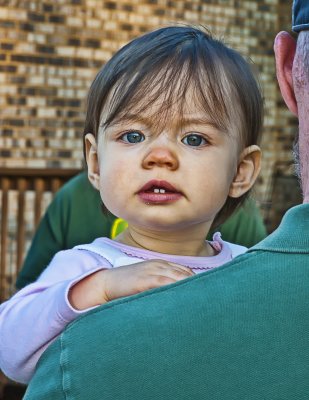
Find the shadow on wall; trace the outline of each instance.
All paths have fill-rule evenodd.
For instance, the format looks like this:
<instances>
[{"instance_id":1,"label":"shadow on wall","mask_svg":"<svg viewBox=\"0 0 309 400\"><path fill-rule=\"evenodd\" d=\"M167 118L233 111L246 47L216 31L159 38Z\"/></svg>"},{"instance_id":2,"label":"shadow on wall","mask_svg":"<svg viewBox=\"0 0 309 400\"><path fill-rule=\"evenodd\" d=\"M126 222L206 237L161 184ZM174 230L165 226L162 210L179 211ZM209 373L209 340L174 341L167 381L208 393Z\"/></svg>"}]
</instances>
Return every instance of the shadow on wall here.
<instances>
[{"instance_id":1,"label":"shadow on wall","mask_svg":"<svg viewBox=\"0 0 309 400\"><path fill-rule=\"evenodd\" d=\"M262 211L267 230L270 233L274 231L278 226L283 216L288 209L294 206L302 203L302 194L298 178L294 171L294 165L292 161L290 162L277 162L274 166L270 184L265 198L266 200L261 206Z\"/></svg>"}]
</instances>

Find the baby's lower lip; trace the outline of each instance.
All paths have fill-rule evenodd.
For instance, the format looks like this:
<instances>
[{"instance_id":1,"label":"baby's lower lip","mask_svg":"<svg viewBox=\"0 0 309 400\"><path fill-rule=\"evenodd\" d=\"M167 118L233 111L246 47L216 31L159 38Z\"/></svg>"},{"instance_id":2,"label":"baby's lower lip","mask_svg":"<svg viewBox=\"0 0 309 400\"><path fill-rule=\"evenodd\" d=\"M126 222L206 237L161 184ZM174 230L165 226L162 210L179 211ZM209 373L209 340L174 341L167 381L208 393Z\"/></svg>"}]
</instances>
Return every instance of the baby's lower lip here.
<instances>
[{"instance_id":1,"label":"baby's lower lip","mask_svg":"<svg viewBox=\"0 0 309 400\"><path fill-rule=\"evenodd\" d=\"M138 195L141 200L145 203L152 204L162 204L174 202L178 200L182 197L182 194L178 192L167 192L163 193L145 192L139 192Z\"/></svg>"}]
</instances>

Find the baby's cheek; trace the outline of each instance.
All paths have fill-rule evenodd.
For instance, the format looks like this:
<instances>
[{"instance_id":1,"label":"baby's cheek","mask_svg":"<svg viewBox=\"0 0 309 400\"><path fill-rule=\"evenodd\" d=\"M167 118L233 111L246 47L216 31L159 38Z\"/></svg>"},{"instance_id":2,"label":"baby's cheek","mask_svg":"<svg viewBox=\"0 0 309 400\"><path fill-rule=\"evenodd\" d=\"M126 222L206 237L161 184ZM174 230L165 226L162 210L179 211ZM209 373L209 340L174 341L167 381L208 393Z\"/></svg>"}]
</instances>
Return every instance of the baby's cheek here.
<instances>
[{"instance_id":1,"label":"baby's cheek","mask_svg":"<svg viewBox=\"0 0 309 400\"><path fill-rule=\"evenodd\" d=\"M126 197L124 191L128 185L125 181L129 180L124 178L123 172L121 168L106 168L101 172L100 177L100 192L102 200L107 209L114 214L118 216L117 211L123 207L123 199Z\"/></svg>"}]
</instances>

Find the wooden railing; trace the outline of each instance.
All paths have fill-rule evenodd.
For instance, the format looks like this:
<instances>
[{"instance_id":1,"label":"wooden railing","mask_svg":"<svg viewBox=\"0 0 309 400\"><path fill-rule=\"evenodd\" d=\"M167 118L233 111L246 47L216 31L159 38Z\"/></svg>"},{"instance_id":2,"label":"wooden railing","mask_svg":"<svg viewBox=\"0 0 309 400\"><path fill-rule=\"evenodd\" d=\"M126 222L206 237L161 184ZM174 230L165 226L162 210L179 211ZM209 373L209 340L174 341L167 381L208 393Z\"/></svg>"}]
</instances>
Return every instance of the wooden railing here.
<instances>
[{"instance_id":1,"label":"wooden railing","mask_svg":"<svg viewBox=\"0 0 309 400\"><path fill-rule=\"evenodd\" d=\"M16 278L24 258L25 250L26 235L31 239L43 213L57 190L67 181L81 171L78 169L50 169L0 168L0 205L1 209L0 244L0 302L6 299L13 291ZM26 214L30 209L31 222ZM50 195L46 202L46 194ZM10 243L11 250L7 247ZM26 229L29 224L30 228Z\"/></svg>"}]
</instances>

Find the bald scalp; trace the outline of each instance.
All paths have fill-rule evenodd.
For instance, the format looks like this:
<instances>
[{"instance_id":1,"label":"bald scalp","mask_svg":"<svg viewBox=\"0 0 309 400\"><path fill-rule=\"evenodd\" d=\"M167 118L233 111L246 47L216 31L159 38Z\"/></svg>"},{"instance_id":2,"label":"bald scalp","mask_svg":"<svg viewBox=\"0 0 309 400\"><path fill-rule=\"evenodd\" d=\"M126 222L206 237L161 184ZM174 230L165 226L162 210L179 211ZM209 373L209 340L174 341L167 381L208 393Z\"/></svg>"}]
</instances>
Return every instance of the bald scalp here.
<instances>
[{"instance_id":1,"label":"bald scalp","mask_svg":"<svg viewBox=\"0 0 309 400\"><path fill-rule=\"evenodd\" d=\"M309 31L301 31L298 37L296 52L293 64L293 84L295 97L297 104L299 123L299 134L297 146L298 166L298 170L300 174L301 184L303 195L303 203L309 203L309 172L308 168L309 162Z\"/></svg>"}]
</instances>

